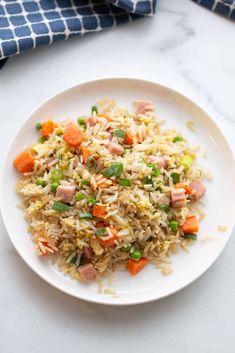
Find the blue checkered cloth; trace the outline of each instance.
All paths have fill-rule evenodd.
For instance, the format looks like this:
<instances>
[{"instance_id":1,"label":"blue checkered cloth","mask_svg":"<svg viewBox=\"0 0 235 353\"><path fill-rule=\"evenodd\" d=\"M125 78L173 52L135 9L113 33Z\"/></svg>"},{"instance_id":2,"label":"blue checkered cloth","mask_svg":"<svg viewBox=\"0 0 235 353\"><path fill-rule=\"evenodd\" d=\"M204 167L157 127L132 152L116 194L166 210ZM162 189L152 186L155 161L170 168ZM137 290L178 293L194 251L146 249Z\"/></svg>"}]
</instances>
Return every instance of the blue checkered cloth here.
<instances>
[{"instance_id":1,"label":"blue checkered cloth","mask_svg":"<svg viewBox=\"0 0 235 353\"><path fill-rule=\"evenodd\" d=\"M235 0L192 0L195 2L207 8L216 12L233 20L235 20Z\"/></svg>"},{"instance_id":2,"label":"blue checkered cloth","mask_svg":"<svg viewBox=\"0 0 235 353\"><path fill-rule=\"evenodd\" d=\"M95 32L129 22L140 17L154 14L156 5L156 0L137 1L125 0L28 0L0 0L0 59L5 58L42 45L50 44L57 41L67 39L74 36L80 36L86 33Z\"/></svg>"},{"instance_id":3,"label":"blue checkered cloth","mask_svg":"<svg viewBox=\"0 0 235 353\"><path fill-rule=\"evenodd\" d=\"M129 22L144 16L150 16L154 14L157 0L0 0L0 59L3 59L30 49L43 45L50 44L59 40L64 40L74 36L80 36L86 33L95 32ZM235 0L192 0L204 6L228 17L235 19ZM4 60L0 60L0 66L3 64Z\"/></svg>"}]
</instances>

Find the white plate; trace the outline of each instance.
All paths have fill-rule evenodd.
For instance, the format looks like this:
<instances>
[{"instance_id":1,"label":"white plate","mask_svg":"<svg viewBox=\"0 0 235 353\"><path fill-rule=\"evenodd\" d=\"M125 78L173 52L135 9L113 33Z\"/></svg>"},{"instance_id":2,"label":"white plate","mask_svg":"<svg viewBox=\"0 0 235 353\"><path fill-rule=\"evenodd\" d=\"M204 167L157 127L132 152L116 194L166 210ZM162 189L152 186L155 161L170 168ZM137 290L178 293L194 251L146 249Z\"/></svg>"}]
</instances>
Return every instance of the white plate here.
<instances>
[{"instance_id":1,"label":"white plate","mask_svg":"<svg viewBox=\"0 0 235 353\"><path fill-rule=\"evenodd\" d=\"M224 137L219 129L207 114L189 99L169 88L153 83L140 80L128 79L107 79L85 83L71 88L46 101L32 113L19 129L9 149L3 168L1 184L1 206L3 219L10 238L17 251L27 264L42 278L55 287L75 297L93 302L106 304L123 305L142 303L158 299L169 295L188 285L208 269L222 251L229 238L233 226L235 210L235 190L234 186L235 174L235 169L233 156ZM131 108L131 103L138 98L153 100L159 118L166 120L166 127L175 127L185 135L193 146L201 145L201 151L207 150L208 158L203 158L199 152L199 163L213 174L214 180L207 185L208 190L204 199L206 216L200 226L199 240L191 247L188 255L183 251L172 257L174 272L169 276L163 277L159 271L150 265L134 277L130 277L127 272L115 272L113 287L117 290L118 296L114 297L97 293L97 287L96 283L88 284L82 284L64 276L51 266L46 258L39 258L36 254L35 247L28 234L22 211L15 206L19 200L14 190L19 176L11 164L17 154L38 138L35 129L36 122L51 119L60 120L68 118L75 118L88 113L91 106L99 99L105 97L115 98L119 104ZM188 119L194 120L196 128L196 133L192 133L184 124ZM227 226L227 231L222 233L218 232L217 226L222 224ZM203 236L213 236L212 240L205 242L200 241Z\"/></svg>"}]
</instances>

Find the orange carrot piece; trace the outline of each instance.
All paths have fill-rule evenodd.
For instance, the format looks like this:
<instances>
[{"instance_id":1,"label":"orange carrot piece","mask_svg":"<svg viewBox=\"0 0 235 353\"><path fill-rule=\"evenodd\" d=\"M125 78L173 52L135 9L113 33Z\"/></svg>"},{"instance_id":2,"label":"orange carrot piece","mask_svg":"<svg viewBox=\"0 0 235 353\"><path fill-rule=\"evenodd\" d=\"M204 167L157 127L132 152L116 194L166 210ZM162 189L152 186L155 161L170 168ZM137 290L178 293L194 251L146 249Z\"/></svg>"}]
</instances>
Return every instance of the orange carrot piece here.
<instances>
[{"instance_id":1,"label":"orange carrot piece","mask_svg":"<svg viewBox=\"0 0 235 353\"><path fill-rule=\"evenodd\" d=\"M186 194L191 195L193 194L193 192L192 188L188 185L184 183L178 183L173 186L177 189L180 188L183 188L184 189Z\"/></svg>"},{"instance_id":2,"label":"orange carrot piece","mask_svg":"<svg viewBox=\"0 0 235 353\"><path fill-rule=\"evenodd\" d=\"M141 258L140 260L136 261L129 259L128 262L128 270L132 276L136 274L143 269L148 262L149 261L145 258Z\"/></svg>"},{"instance_id":3,"label":"orange carrot piece","mask_svg":"<svg viewBox=\"0 0 235 353\"><path fill-rule=\"evenodd\" d=\"M192 215L194 216L187 217L186 221L185 222L181 227L184 233L197 233L199 230L199 224L197 219L196 216Z\"/></svg>"},{"instance_id":4,"label":"orange carrot piece","mask_svg":"<svg viewBox=\"0 0 235 353\"><path fill-rule=\"evenodd\" d=\"M25 150L27 151L24 151L17 156L13 163L15 167L20 173L24 173L33 171L35 162L33 157L30 151L29 150Z\"/></svg>"},{"instance_id":5,"label":"orange carrot piece","mask_svg":"<svg viewBox=\"0 0 235 353\"><path fill-rule=\"evenodd\" d=\"M124 142L129 145L132 145L134 141L132 133L130 131L126 131L126 133L125 137Z\"/></svg>"},{"instance_id":6,"label":"orange carrot piece","mask_svg":"<svg viewBox=\"0 0 235 353\"><path fill-rule=\"evenodd\" d=\"M57 127L57 124L54 122L50 120L47 121L42 123L42 127L40 131L41 136L45 137L49 137L49 135L51 135L56 127Z\"/></svg>"},{"instance_id":7,"label":"orange carrot piece","mask_svg":"<svg viewBox=\"0 0 235 353\"><path fill-rule=\"evenodd\" d=\"M81 150L82 152L84 163L88 162L87 161L88 157L92 155L91 151L87 148L85 147L84 146Z\"/></svg>"},{"instance_id":8,"label":"orange carrot piece","mask_svg":"<svg viewBox=\"0 0 235 353\"><path fill-rule=\"evenodd\" d=\"M92 212L93 216L101 218L104 218L106 216L107 212L105 207L100 205L95 205L93 206L93 210Z\"/></svg>"},{"instance_id":9,"label":"orange carrot piece","mask_svg":"<svg viewBox=\"0 0 235 353\"><path fill-rule=\"evenodd\" d=\"M111 234L112 232L112 237L108 238L109 239L104 239L101 237L97 237L101 245L106 246L104 247L109 247L114 245L115 241L118 237L117 236L117 230L114 228L110 228Z\"/></svg>"},{"instance_id":10,"label":"orange carrot piece","mask_svg":"<svg viewBox=\"0 0 235 353\"><path fill-rule=\"evenodd\" d=\"M82 142L84 138L84 134L83 130L76 125L71 123L65 128L63 137L66 142L71 146L74 147L79 147Z\"/></svg>"}]
</instances>

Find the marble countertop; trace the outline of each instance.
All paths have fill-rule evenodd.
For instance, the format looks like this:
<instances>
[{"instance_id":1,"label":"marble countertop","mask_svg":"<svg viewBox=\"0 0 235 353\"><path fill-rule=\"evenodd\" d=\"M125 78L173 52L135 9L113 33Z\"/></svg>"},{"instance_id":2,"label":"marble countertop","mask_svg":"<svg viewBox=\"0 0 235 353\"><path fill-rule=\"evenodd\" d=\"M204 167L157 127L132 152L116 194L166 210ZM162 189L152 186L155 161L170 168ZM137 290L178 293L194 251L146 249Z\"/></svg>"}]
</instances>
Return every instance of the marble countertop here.
<instances>
[{"instance_id":1,"label":"marble countertop","mask_svg":"<svg viewBox=\"0 0 235 353\"><path fill-rule=\"evenodd\" d=\"M80 82L97 78L125 76L151 80L168 85L191 97L210 113L222 129L235 152L235 114L234 93L235 71L235 23L208 11L188 0L159 0L157 17L144 19L131 24L100 33L63 42L12 58L0 73L0 127L2 132L0 142L0 162L4 157L6 148L19 125L36 106L49 96ZM172 296L153 303L132 307L108 307L87 303L70 297L56 290L37 277L23 262L14 250L0 221L1 246L0 251L0 351L6 353L25 352L34 353L54 351L58 353L82 351L86 353L95 352L132 352L139 353L143 351L168 353L175 352L193 352L231 353L235 351L234 321L235 313L235 258L234 254L235 240L234 235L223 253L210 270L189 287Z\"/></svg>"}]
</instances>

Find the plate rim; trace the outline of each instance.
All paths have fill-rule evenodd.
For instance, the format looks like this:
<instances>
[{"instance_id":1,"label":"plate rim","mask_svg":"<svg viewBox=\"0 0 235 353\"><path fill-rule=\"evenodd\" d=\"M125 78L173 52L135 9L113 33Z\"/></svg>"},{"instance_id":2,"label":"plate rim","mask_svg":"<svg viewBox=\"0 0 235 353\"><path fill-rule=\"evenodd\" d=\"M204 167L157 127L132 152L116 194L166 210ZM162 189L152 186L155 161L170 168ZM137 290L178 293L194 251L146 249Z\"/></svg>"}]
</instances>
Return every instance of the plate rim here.
<instances>
[{"instance_id":1,"label":"plate rim","mask_svg":"<svg viewBox=\"0 0 235 353\"><path fill-rule=\"evenodd\" d=\"M173 94L177 95L186 100L207 115L210 122L220 133L226 148L230 155L230 157L233 162L233 167L235 170L235 155L223 131L207 111L207 110L203 105L201 106L193 99L186 94L167 85L153 81L137 78L121 76L123 77L109 77L79 82L62 90L59 90L45 99L36 106L19 125L9 143L2 164L2 170L0 176L0 191L3 189L4 170L8 160L7 158L17 135L26 123L36 112L46 104L62 95L82 86L105 82L116 81L138 81L139 84L151 84L168 91ZM69 292L70 291L49 279L38 271L17 248L8 226L7 217L4 210L2 192L0 192L0 209L3 222L8 237L17 253L32 271L48 284L66 294L78 299L97 304L116 306L127 306L147 303L167 297L181 290L190 285L197 279L201 277L208 270L221 254L231 238L235 223L235 219L232 223L231 231L227 235L227 239L221 247L220 250L212 260L201 270L199 274L197 273L183 284L170 291L166 294L159 295L158 297L150 297L142 298L128 302L118 302L117 300L110 301L110 297L101 296L104 300L100 297L94 298L87 298L85 296Z\"/></svg>"}]
</instances>

